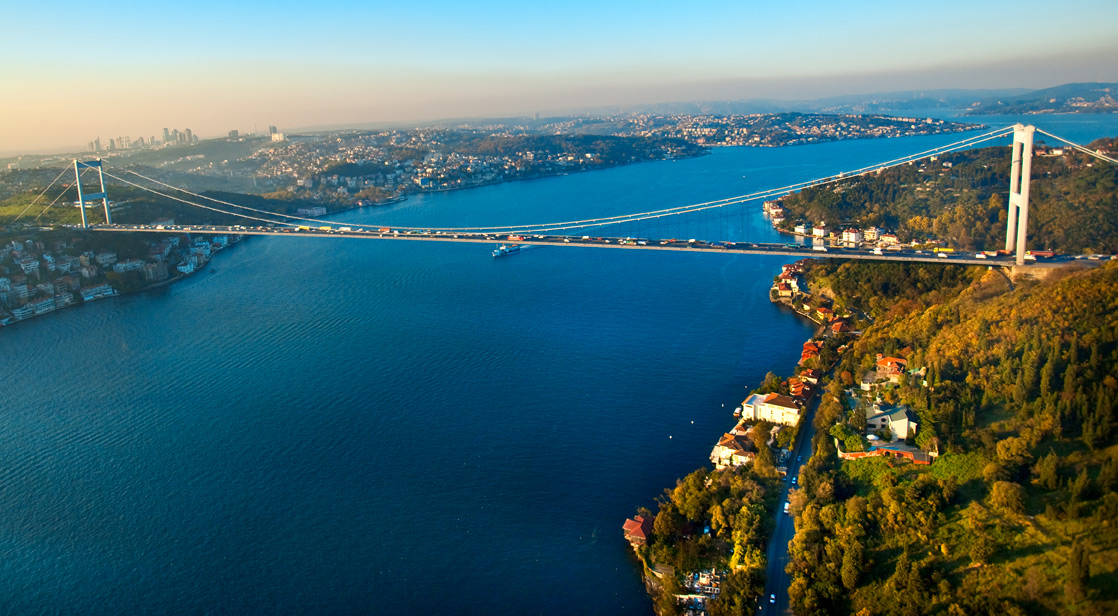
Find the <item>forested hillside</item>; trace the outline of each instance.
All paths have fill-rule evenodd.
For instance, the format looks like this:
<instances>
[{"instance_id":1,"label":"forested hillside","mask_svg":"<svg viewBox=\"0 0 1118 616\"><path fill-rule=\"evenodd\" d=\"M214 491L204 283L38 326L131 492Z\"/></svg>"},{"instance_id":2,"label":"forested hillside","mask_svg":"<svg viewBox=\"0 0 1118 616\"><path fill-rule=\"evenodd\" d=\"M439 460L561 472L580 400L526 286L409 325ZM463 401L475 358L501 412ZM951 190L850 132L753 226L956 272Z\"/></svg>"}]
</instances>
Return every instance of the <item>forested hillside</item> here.
<instances>
[{"instance_id":1,"label":"forested hillside","mask_svg":"<svg viewBox=\"0 0 1118 616\"><path fill-rule=\"evenodd\" d=\"M991 250L1004 247L1010 165L1009 147L992 147L949 154L934 160L888 169L879 174L855 178L835 185L808 188L785 197L781 202L788 212L783 226L789 230L798 222L825 222L833 228L846 225L860 227L878 226L895 232L902 241L937 237L958 248ZM1075 151L1038 147L1032 163L1029 230L1030 248L1074 253L1091 252L1118 253L1118 167ZM1118 148L1115 138L1095 141L1089 147L1113 154Z\"/></svg>"},{"instance_id":2,"label":"forested hillside","mask_svg":"<svg viewBox=\"0 0 1118 616\"><path fill-rule=\"evenodd\" d=\"M879 393L885 401L908 404L919 414L919 430L910 443L941 455L928 467L892 457L839 461L827 425L854 425L861 410L849 409L844 398L835 396L821 404L814 453L801 476L802 489L792 499L798 529L792 548L790 601L796 614L1101 614L1118 612L1118 449L1115 425L1118 402L1118 263L1093 270L1062 274L1041 282L1022 282L1014 289L995 269L946 270L941 291L919 274L896 278L891 286L880 284L870 312L877 317L834 374L847 387L873 366L878 352L908 360L907 378ZM882 280L876 265L830 264L807 274L818 284L829 284L837 299L857 306L868 302L845 294L858 289L851 280ZM914 290L914 280L930 288Z\"/></svg>"}]
</instances>

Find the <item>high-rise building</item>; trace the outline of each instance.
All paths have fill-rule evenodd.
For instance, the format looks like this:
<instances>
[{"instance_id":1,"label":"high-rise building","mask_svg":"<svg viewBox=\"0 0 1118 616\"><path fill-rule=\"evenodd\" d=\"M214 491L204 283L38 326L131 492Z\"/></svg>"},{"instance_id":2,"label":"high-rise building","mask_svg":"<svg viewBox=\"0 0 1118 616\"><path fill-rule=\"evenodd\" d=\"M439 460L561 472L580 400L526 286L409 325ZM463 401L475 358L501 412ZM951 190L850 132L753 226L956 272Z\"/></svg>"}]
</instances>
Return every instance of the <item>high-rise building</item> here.
<instances>
[{"instance_id":1,"label":"high-rise building","mask_svg":"<svg viewBox=\"0 0 1118 616\"><path fill-rule=\"evenodd\" d=\"M100 151L102 150L101 141L99 137L94 140L95 151Z\"/></svg>"},{"instance_id":2,"label":"high-rise building","mask_svg":"<svg viewBox=\"0 0 1118 616\"><path fill-rule=\"evenodd\" d=\"M234 140L239 138L239 131L237 130L230 130L228 134L228 138L231 140Z\"/></svg>"},{"instance_id":3,"label":"high-rise building","mask_svg":"<svg viewBox=\"0 0 1118 616\"><path fill-rule=\"evenodd\" d=\"M163 130L163 143L167 143L171 141L171 137L170 132L168 128L164 127Z\"/></svg>"},{"instance_id":4,"label":"high-rise building","mask_svg":"<svg viewBox=\"0 0 1118 616\"><path fill-rule=\"evenodd\" d=\"M187 144L191 144L194 143L193 135L191 129L187 128L186 130L185 128L185 140Z\"/></svg>"},{"instance_id":5,"label":"high-rise building","mask_svg":"<svg viewBox=\"0 0 1118 616\"><path fill-rule=\"evenodd\" d=\"M276 126L272 125L273 126L269 126L269 135L274 135L278 133L278 130Z\"/></svg>"},{"instance_id":6,"label":"high-rise building","mask_svg":"<svg viewBox=\"0 0 1118 616\"><path fill-rule=\"evenodd\" d=\"M91 152L95 152L94 146L94 142L90 141L88 144L88 151Z\"/></svg>"}]
</instances>

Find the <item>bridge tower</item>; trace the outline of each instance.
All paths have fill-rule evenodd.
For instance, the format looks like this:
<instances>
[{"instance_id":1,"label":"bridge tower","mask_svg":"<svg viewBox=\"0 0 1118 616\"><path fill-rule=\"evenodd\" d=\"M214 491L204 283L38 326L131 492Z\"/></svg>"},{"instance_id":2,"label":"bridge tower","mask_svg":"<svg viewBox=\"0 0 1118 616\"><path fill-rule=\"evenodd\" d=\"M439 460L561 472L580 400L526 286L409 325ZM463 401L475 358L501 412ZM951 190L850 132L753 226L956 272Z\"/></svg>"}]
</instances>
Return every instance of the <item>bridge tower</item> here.
<instances>
[{"instance_id":1,"label":"bridge tower","mask_svg":"<svg viewBox=\"0 0 1118 616\"><path fill-rule=\"evenodd\" d=\"M1029 189L1035 127L1031 125L1014 124L1012 155L1006 243L1006 251L1013 251L1016 245L1016 265L1023 265L1026 248L1029 196Z\"/></svg>"},{"instance_id":2,"label":"bridge tower","mask_svg":"<svg viewBox=\"0 0 1118 616\"><path fill-rule=\"evenodd\" d=\"M75 184L77 187L83 228L87 228L88 224L85 210L86 202L101 199L104 207L106 224L111 224L111 214L105 186L101 159L96 159L98 160L85 162L74 160ZM85 168L97 168L98 174L100 192L87 194L83 193L83 191L80 180L81 170Z\"/></svg>"}]
</instances>

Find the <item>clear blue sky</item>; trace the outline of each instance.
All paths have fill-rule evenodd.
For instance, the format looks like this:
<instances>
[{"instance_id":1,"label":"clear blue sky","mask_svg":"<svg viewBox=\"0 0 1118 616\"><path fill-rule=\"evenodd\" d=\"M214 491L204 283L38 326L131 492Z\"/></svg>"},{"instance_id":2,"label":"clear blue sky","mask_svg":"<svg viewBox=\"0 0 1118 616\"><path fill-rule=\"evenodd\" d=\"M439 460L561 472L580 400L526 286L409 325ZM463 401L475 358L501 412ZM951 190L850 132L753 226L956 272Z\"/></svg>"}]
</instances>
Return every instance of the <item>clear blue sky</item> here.
<instances>
[{"instance_id":1,"label":"clear blue sky","mask_svg":"<svg viewBox=\"0 0 1118 616\"><path fill-rule=\"evenodd\" d=\"M282 127L489 115L509 115L593 105L714 99L802 98L919 88L1044 87L1071 81L1118 81L1118 1L1086 0L1007 3L949 1L912 7L896 2L583 2L315 2L201 1L188 4L148 2L78 2L66 1L5 6L0 34L0 150L35 149L78 145L95 137L150 136L165 126L192 129L205 137L272 124Z\"/></svg>"}]
</instances>

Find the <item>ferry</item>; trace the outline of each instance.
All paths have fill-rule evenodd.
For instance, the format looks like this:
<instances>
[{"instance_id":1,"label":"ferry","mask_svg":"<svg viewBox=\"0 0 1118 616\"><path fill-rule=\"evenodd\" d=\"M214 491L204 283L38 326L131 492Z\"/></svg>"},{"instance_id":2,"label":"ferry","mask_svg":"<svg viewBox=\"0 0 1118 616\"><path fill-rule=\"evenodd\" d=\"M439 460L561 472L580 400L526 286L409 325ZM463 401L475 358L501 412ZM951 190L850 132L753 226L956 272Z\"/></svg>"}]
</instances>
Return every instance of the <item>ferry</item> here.
<instances>
[{"instance_id":1,"label":"ferry","mask_svg":"<svg viewBox=\"0 0 1118 616\"><path fill-rule=\"evenodd\" d=\"M520 251L522 247L518 244L510 244L508 245L499 245L492 253L492 257L497 257L506 256Z\"/></svg>"}]
</instances>

